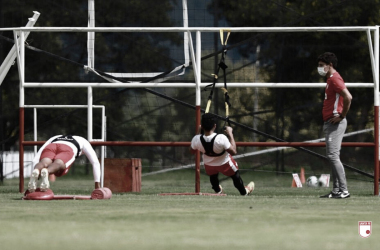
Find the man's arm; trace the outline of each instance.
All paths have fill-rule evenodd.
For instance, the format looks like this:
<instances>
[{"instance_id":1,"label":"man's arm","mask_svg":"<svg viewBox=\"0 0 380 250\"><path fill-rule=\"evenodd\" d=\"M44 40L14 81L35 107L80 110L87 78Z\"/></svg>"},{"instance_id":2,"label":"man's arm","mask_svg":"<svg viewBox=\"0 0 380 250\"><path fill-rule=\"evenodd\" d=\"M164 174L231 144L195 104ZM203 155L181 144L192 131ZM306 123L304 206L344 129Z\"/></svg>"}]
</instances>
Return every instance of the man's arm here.
<instances>
[{"instance_id":1,"label":"man's arm","mask_svg":"<svg viewBox=\"0 0 380 250\"><path fill-rule=\"evenodd\" d=\"M95 189L100 188L100 164L97 156L96 153L89 142L86 140L84 140L82 152L84 153L92 165L93 167L93 172L95 184Z\"/></svg>"},{"instance_id":2,"label":"man's arm","mask_svg":"<svg viewBox=\"0 0 380 250\"><path fill-rule=\"evenodd\" d=\"M198 151L194 149L193 149L190 145L189 150L191 154L194 154Z\"/></svg>"},{"instance_id":3,"label":"man's arm","mask_svg":"<svg viewBox=\"0 0 380 250\"><path fill-rule=\"evenodd\" d=\"M351 103L352 99L352 96L348 90L349 89L343 89L340 94L343 98L343 109L341 115L345 118L350 108Z\"/></svg>"},{"instance_id":4,"label":"man's arm","mask_svg":"<svg viewBox=\"0 0 380 250\"><path fill-rule=\"evenodd\" d=\"M191 154L194 154L198 151L194 149L190 146L189 150ZM201 134L202 126L201 128L201 124L198 128L197 135L200 134Z\"/></svg>"},{"instance_id":5,"label":"man's arm","mask_svg":"<svg viewBox=\"0 0 380 250\"><path fill-rule=\"evenodd\" d=\"M346 116L350 108L351 103L352 99L352 95L350 93L347 88L345 88L339 93L343 98L343 108L340 116L334 117L329 121L332 123L337 123L343 120Z\"/></svg>"},{"instance_id":6,"label":"man's arm","mask_svg":"<svg viewBox=\"0 0 380 250\"><path fill-rule=\"evenodd\" d=\"M225 131L227 135L229 138L231 144L230 148L226 149L227 152L232 155L236 155L237 154L236 145L232 131L234 130L230 127L228 126L227 125Z\"/></svg>"}]
</instances>

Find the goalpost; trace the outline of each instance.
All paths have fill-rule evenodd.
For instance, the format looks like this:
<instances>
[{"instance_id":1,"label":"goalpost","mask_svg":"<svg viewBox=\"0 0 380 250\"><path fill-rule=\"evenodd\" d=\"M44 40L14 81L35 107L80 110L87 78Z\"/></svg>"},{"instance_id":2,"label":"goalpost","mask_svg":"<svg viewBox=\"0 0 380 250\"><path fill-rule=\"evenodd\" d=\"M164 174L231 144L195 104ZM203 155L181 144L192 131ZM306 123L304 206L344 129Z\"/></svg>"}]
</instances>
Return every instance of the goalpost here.
<instances>
[{"instance_id":1,"label":"goalpost","mask_svg":"<svg viewBox=\"0 0 380 250\"><path fill-rule=\"evenodd\" d=\"M185 27L181 28L177 27L157 28L117 28L105 27L101 28L91 27L40 27L36 28L30 27L23 27L19 28L2 28L1 31L13 31L16 44L17 63L20 81L20 99L19 103L20 135L19 141L20 149L20 178L19 191L23 193L24 187L23 158L24 146L39 145L43 144L43 142L24 141L24 117L25 101L24 92L25 88L88 88L88 115L90 124L92 117L93 97L92 88L186 88L193 89L196 95L195 104L196 129L200 125L201 109L201 89L211 83L201 82L201 34L208 32L218 33L226 28L207 28ZM127 83L111 79L111 82L91 83L64 83L42 82L25 82L25 37L30 32L84 32L88 33L95 32L182 32L188 35L191 63L193 67L195 83L185 83L181 82L175 83L148 82L144 83L138 82ZM372 83L346 83L347 87L352 88L373 88L374 93L374 142L370 143L346 142L341 144L344 147L373 147L374 151L374 195L379 195L379 80L379 26L370 26L366 27L262 27L228 28L232 33L237 32L336 32L342 31L365 32L367 33L369 51L374 82ZM244 83L235 82L227 84L232 88L321 88L325 87L325 83L266 83L268 82ZM96 142L92 141L92 133L89 131L89 139L92 145L103 146L152 146L175 147L186 147L190 145L190 142L166 142L108 141ZM306 142L236 142L237 146L294 147L324 147L326 143L320 142L316 143ZM200 193L200 153L198 152L195 160L196 170L195 193ZM195 32L195 49L191 36ZM374 32L374 45L372 45L371 32ZM96 70L89 64L87 69L97 72ZM217 83L216 87L220 88L224 86L222 83Z\"/></svg>"}]
</instances>

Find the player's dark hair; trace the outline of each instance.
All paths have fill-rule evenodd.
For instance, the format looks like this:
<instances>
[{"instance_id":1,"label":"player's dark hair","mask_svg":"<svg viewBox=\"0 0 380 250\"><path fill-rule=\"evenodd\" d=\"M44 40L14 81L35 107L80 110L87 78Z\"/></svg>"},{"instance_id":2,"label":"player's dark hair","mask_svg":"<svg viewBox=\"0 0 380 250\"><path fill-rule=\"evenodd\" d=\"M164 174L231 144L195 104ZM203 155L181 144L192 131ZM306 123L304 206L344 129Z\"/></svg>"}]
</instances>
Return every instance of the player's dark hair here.
<instances>
[{"instance_id":1,"label":"player's dark hair","mask_svg":"<svg viewBox=\"0 0 380 250\"><path fill-rule=\"evenodd\" d=\"M213 128L217 121L217 119L215 115L208 113L206 113L202 115L202 118L201 123L202 127L205 131L209 131Z\"/></svg>"},{"instance_id":2,"label":"player's dark hair","mask_svg":"<svg viewBox=\"0 0 380 250\"><path fill-rule=\"evenodd\" d=\"M318 62L321 61L327 64L333 63L332 64L335 69L337 68L338 60L335 54L330 52L326 52L322 54L318 57Z\"/></svg>"}]
</instances>

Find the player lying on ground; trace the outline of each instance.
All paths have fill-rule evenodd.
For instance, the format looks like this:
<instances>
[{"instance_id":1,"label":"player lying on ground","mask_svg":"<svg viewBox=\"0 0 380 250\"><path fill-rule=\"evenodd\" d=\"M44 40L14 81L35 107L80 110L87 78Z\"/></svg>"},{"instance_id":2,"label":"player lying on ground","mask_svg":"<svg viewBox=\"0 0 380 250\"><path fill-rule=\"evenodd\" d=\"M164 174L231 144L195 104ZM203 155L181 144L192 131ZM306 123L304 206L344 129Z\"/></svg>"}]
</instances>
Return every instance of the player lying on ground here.
<instances>
[{"instance_id":1,"label":"player lying on ground","mask_svg":"<svg viewBox=\"0 0 380 250\"><path fill-rule=\"evenodd\" d=\"M216 125L217 120L215 116L209 113L205 113L202 117L201 125L198 131L198 135L194 136L191 142L191 150L194 154L198 150L203 153L203 158L206 174L209 175L212 188L217 193L221 194L223 191L222 187L219 183L218 174L221 173L224 175L232 178L234 185L239 191L241 195L250 195L254 189L254 182L251 182L245 187L239 173L238 165L231 155L235 155L237 153L236 146L231 127L226 126L225 131L227 135L215 133ZM204 135L201 134L201 129L204 129ZM230 137L230 140L226 137Z\"/></svg>"},{"instance_id":2,"label":"player lying on ground","mask_svg":"<svg viewBox=\"0 0 380 250\"><path fill-rule=\"evenodd\" d=\"M100 188L100 164L97 155L89 142L84 138L79 136L65 135L58 135L50 138L39 150L33 161L34 170L33 170L28 187L29 192L34 192L37 187L37 182L40 176L42 178L40 186L41 191L46 191L50 186L48 176L53 174L58 177L67 174L75 159L84 153L92 165L95 184L95 189Z\"/></svg>"}]
</instances>

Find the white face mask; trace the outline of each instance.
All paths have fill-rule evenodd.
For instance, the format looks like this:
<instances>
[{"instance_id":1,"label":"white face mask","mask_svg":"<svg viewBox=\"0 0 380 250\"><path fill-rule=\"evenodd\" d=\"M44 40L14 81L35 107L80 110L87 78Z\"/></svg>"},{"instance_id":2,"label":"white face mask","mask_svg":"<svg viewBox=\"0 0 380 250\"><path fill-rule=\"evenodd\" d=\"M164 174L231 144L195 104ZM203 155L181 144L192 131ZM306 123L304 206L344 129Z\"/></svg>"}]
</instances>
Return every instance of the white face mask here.
<instances>
[{"instance_id":1,"label":"white face mask","mask_svg":"<svg viewBox=\"0 0 380 250\"><path fill-rule=\"evenodd\" d=\"M320 67L317 67L318 73L322 76L324 76L328 73L324 71L324 66Z\"/></svg>"}]
</instances>

